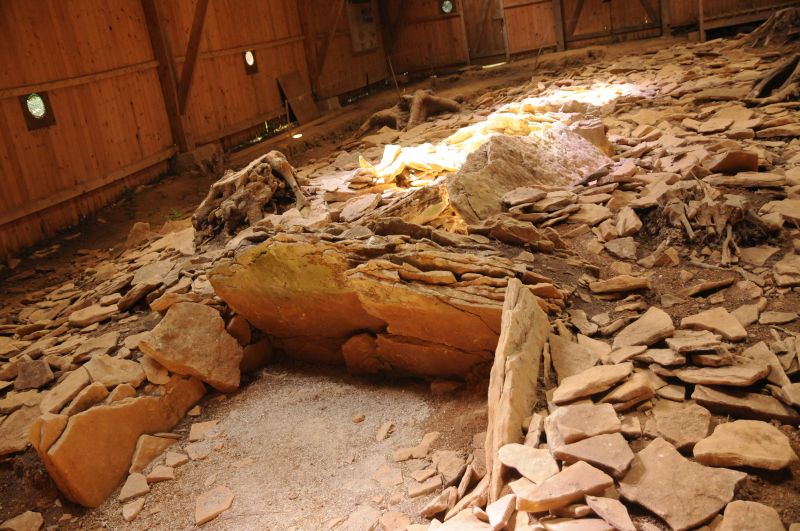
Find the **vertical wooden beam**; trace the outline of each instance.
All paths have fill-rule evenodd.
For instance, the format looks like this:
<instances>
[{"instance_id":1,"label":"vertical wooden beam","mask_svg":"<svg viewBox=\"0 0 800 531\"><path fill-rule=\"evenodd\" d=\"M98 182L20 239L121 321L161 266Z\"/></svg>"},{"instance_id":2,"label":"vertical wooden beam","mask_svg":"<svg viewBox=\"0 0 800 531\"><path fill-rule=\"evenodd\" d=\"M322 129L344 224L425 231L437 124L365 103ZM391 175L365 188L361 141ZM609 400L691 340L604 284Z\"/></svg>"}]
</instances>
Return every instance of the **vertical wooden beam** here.
<instances>
[{"instance_id":1,"label":"vertical wooden beam","mask_svg":"<svg viewBox=\"0 0 800 531\"><path fill-rule=\"evenodd\" d=\"M573 14L569 21L565 37L568 39L574 36L579 20L581 14L584 6L584 0L578 0ZM609 11L610 14L610 8Z\"/></svg>"},{"instance_id":2,"label":"vertical wooden beam","mask_svg":"<svg viewBox=\"0 0 800 531\"><path fill-rule=\"evenodd\" d=\"M557 51L562 51L566 48L565 44L564 25L562 9L561 0L552 0L552 6L554 25L556 39Z\"/></svg>"},{"instance_id":3,"label":"vertical wooden beam","mask_svg":"<svg viewBox=\"0 0 800 531\"><path fill-rule=\"evenodd\" d=\"M311 81L312 90L315 94L319 94L320 90L319 79L319 75L314 75L317 71L317 34L313 22L317 18L311 16L311 9L310 0L300 0L297 2L298 12L301 28L304 38L304 45L308 74Z\"/></svg>"},{"instance_id":4,"label":"vertical wooden beam","mask_svg":"<svg viewBox=\"0 0 800 531\"><path fill-rule=\"evenodd\" d=\"M181 152L185 152L194 148L194 144L187 132L187 128L179 110L176 73L173 59L155 0L140 0L143 10L150 40L154 55L158 63L157 71L173 140Z\"/></svg>"},{"instance_id":5,"label":"vertical wooden beam","mask_svg":"<svg viewBox=\"0 0 800 531\"><path fill-rule=\"evenodd\" d=\"M198 55L200 42L205 21L209 0L199 0L195 8L194 17L189 39L178 90L179 109L181 114L185 114L186 107L191 87Z\"/></svg>"},{"instance_id":6,"label":"vertical wooden beam","mask_svg":"<svg viewBox=\"0 0 800 531\"><path fill-rule=\"evenodd\" d=\"M704 15L704 0L698 0L699 6L698 5L699 19L699 38L700 42L705 42L706 40L705 26Z\"/></svg>"},{"instance_id":7,"label":"vertical wooden beam","mask_svg":"<svg viewBox=\"0 0 800 531\"><path fill-rule=\"evenodd\" d=\"M323 69L327 61L328 54L337 30L341 15L344 9L345 0L338 0L337 4L335 8L334 22L329 31L326 39L323 43L323 47L320 51L319 56L319 60L316 73L317 77L321 75Z\"/></svg>"},{"instance_id":8,"label":"vertical wooden beam","mask_svg":"<svg viewBox=\"0 0 800 531\"><path fill-rule=\"evenodd\" d=\"M489 21L489 16L492 0L484 0L484 2L480 13L481 13L480 17L481 23L478 34L474 43L471 43L471 48L477 53L479 49L487 25Z\"/></svg>"},{"instance_id":9,"label":"vertical wooden beam","mask_svg":"<svg viewBox=\"0 0 800 531\"><path fill-rule=\"evenodd\" d=\"M470 44L468 40L468 35L466 26L464 4L463 0L460 0L457 7L459 15L461 28L462 32L462 37L464 41L464 45L466 60L466 64L469 65L471 64L471 49Z\"/></svg>"},{"instance_id":10,"label":"vertical wooden beam","mask_svg":"<svg viewBox=\"0 0 800 531\"><path fill-rule=\"evenodd\" d=\"M662 31L662 36L671 36L671 9L670 0L660 0L661 27Z\"/></svg>"},{"instance_id":11,"label":"vertical wooden beam","mask_svg":"<svg viewBox=\"0 0 800 531\"><path fill-rule=\"evenodd\" d=\"M398 11L394 20L388 28L388 40L386 44L386 55L389 56L393 53L394 49L399 33L399 29L401 28L406 16L405 0L399 0L398 5ZM388 15L388 8L387 13ZM388 16L387 21L388 23Z\"/></svg>"},{"instance_id":12,"label":"vertical wooden beam","mask_svg":"<svg viewBox=\"0 0 800 531\"><path fill-rule=\"evenodd\" d=\"M505 55L506 61L510 61L510 54L509 37L507 29L505 9L504 0L499 0L499 5L501 17L502 29L503 34L505 51Z\"/></svg>"}]
</instances>

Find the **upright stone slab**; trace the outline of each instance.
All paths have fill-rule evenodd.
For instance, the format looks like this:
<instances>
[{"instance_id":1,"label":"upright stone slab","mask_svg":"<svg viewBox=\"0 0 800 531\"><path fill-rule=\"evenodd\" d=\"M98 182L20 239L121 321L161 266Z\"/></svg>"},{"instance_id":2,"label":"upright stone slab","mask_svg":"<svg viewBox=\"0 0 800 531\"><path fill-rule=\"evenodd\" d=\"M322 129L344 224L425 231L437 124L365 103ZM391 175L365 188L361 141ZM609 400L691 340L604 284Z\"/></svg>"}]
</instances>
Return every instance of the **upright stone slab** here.
<instances>
[{"instance_id":1,"label":"upright stone slab","mask_svg":"<svg viewBox=\"0 0 800 531\"><path fill-rule=\"evenodd\" d=\"M549 332L549 320L539 305L538 298L518 280L513 279L508 283L502 316L501 331L490 376L488 396L488 421L486 445L487 470L490 476L489 503L499 499L503 484L500 461L496 457L498 450L506 444L524 442L522 428L524 419L532 414L536 396L537 383L543 348Z\"/></svg>"},{"instance_id":2,"label":"upright stone slab","mask_svg":"<svg viewBox=\"0 0 800 531\"><path fill-rule=\"evenodd\" d=\"M30 431L32 444L61 492L70 500L86 507L98 507L127 475L137 441L142 434L164 432L171 430L187 411L205 392L205 387L198 379L175 376L165 387L165 394L161 396L142 396L124 399L109 405L100 405L70 417L61 435L53 442L51 437L46 437L42 418L37 419Z\"/></svg>"}]
</instances>

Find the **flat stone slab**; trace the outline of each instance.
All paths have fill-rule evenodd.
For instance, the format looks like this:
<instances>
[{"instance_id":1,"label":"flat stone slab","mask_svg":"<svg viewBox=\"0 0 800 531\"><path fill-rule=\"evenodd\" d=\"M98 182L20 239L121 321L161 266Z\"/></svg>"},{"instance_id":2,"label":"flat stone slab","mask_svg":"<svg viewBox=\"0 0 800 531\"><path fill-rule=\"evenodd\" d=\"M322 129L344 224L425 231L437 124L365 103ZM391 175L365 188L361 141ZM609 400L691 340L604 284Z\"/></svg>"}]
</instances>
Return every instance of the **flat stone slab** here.
<instances>
[{"instance_id":1,"label":"flat stone slab","mask_svg":"<svg viewBox=\"0 0 800 531\"><path fill-rule=\"evenodd\" d=\"M40 513L31 511L27 511L5 521L0 524L0 529L12 531L38 531L44 524L44 519Z\"/></svg>"},{"instance_id":2,"label":"flat stone slab","mask_svg":"<svg viewBox=\"0 0 800 531\"><path fill-rule=\"evenodd\" d=\"M674 375L681 380L687 383L707 385L720 385L738 387L747 387L764 378L770 373L769 368L763 364L753 362L723 367L695 367L678 369L674 370Z\"/></svg>"},{"instance_id":3,"label":"flat stone slab","mask_svg":"<svg viewBox=\"0 0 800 531\"><path fill-rule=\"evenodd\" d=\"M601 494L614 483L612 478L600 470L584 462L580 461L575 464L566 468L559 473L537 486L531 482L520 484L514 493L517 497L517 511L540 512L563 507L575 501L580 500L587 494Z\"/></svg>"},{"instance_id":4,"label":"flat stone slab","mask_svg":"<svg viewBox=\"0 0 800 531\"><path fill-rule=\"evenodd\" d=\"M607 523L615 529L621 531L638 531L631 520L626 507L618 500L612 498L608 498L592 496L586 496L586 502L593 512L599 516Z\"/></svg>"},{"instance_id":5,"label":"flat stone slab","mask_svg":"<svg viewBox=\"0 0 800 531\"><path fill-rule=\"evenodd\" d=\"M645 345L649 346L662 340L672 336L675 328L671 318L668 314L659 308L655 307L650 307L642 316L619 332L614 339L613 348L635 345Z\"/></svg>"},{"instance_id":6,"label":"flat stone slab","mask_svg":"<svg viewBox=\"0 0 800 531\"><path fill-rule=\"evenodd\" d=\"M706 330L718 334L731 341L741 341L747 338L747 332L738 320L723 307L716 307L682 319L680 324L681 328L685 328L697 330Z\"/></svg>"},{"instance_id":7,"label":"flat stone slab","mask_svg":"<svg viewBox=\"0 0 800 531\"><path fill-rule=\"evenodd\" d=\"M706 465L729 467L746 466L771 470L779 470L785 468L798 459L790 444L788 437L769 423L755 420L737 420L737 421L721 424L716 427L712 435L698 442L694 449L694 456L697 461Z\"/></svg>"},{"instance_id":8,"label":"flat stone slab","mask_svg":"<svg viewBox=\"0 0 800 531\"><path fill-rule=\"evenodd\" d=\"M776 510L766 505L760 503L749 501L736 500L728 504L725 509L722 522L716 531L786 531L779 515Z\"/></svg>"},{"instance_id":9,"label":"flat stone slab","mask_svg":"<svg viewBox=\"0 0 800 531\"><path fill-rule=\"evenodd\" d=\"M678 450L691 449L698 442L707 436L710 428L711 414L708 410L694 403L687 403L664 400L660 400L653 409L655 425L659 435L675 446Z\"/></svg>"},{"instance_id":10,"label":"flat stone slab","mask_svg":"<svg viewBox=\"0 0 800 531\"><path fill-rule=\"evenodd\" d=\"M600 294L615 293L651 289L651 284L649 279L644 277L636 277L629 275L621 275L608 279L589 283L590 290L594 293Z\"/></svg>"},{"instance_id":11,"label":"flat stone slab","mask_svg":"<svg viewBox=\"0 0 800 531\"><path fill-rule=\"evenodd\" d=\"M553 402L557 404L564 404L577 399L590 396L607 390L630 375L633 367L632 363L624 363L617 365L605 365L592 367L578 374L565 378L553 394Z\"/></svg>"},{"instance_id":12,"label":"flat stone slab","mask_svg":"<svg viewBox=\"0 0 800 531\"><path fill-rule=\"evenodd\" d=\"M505 466L516 469L521 475L535 484L540 484L560 471L559 467L555 460L547 449L537 449L517 443L513 443L502 446L498 453L498 457Z\"/></svg>"},{"instance_id":13,"label":"flat stone slab","mask_svg":"<svg viewBox=\"0 0 800 531\"><path fill-rule=\"evenodd\" d=\"M195 523L199 526L212 520L231 507L235 496L233 492L228 488L224 486L219 486L202 494L196 499L195 514Z\"/></svg>"},{"instance_id":14,"label":"flat stone slab","mask_svg":"<svg viewBox=\"0 0 800 531\"><path fill-rule=\"evenodd\" d=\"M612 433L593 437L559 447L555 452L555 457L569 463L574 463L578 461L584 461L600 469L616 478L620 478L624 475L635 456L624 438L620 433Z\"/></svg>"},{"instance_id":15,"label":"flat stone slab","mask_svg":"<svg viewBox=\"0 0 800 531\"><path fill-rule=\"evenodd\" d=\"M145 379L145 374L141 365L137 362L129 360L112 357L105 355L96 355L88 363L83 366L88 372L92 381L101 383L108 388L112 388L120 384L127 383L137 388Z\"/></svg>"},{"instance_id":16,"label":"flat stone slab","mask_svg":"<svg viewBox=\"0 0 800 531\"><path fill-rule=\"evenodd\" d=\"M720 336L706 330L678 330L672 337L666 339L666 343L675 353L681 353L715 351L720 347Z\"/></svg>"},{"instance_id":17,"label":"flat stone slab","mask_svg":"<svg viewBox=\"0 0 800 531\"><path fill-rule=\"evenodd\" d=\"M599 357L596 352L589 348L557 335L551 333L549 340L551 356L559 384L565 378L579 373L597 364Z\"/></svg>"},{"instance_id":18,"label":"flat stone slab","mask_svg":"<svg viewBox=\"0 0 800 531\"><path fill-rule=\"evenodd\" d=\"M800 414L773 397L734 389L722 389L697 385L691 396L696 402L716 413L729 414L742 418L764 420L768 421L776 419L784 423L795 425L800 424Z\"/></svg>"},{"instance_id":19,"label":"flat stone slab","mask_svg":"<svg viewBox=\"0 0 800 531\"><path fill-rule=\"evenodd\" d=\"M140 349L167 369L178 374L195 376L222 392L231 392L238 388L240 381L239 365L243 355L243 351L237 340L227 333L223 319L214 308L196 303L177 303L170 308L164 318L139 345Z\"/></svg>"},{"instance_id":20,"label":"flat stone slab","mask_svg":"<svg viewBox=\"0 0 800 531\"><path fill-rule=\"evenodd\" d=\"M621 428L621 423L613 407L609 404L578 404L563 407L555 422L555 426L564 442L568 444L599 435L619 432Z\"/></svg>"},{"instance_id":21,"label":"flat stone slab","mask_svg":"<svg viewBox=\"0 0 800 531\"><path fill-rule=\"evenodd\" d=\"M712 518L732 500L737 486L746 479L747 474L731 470L707 467L690 461L681 456L675 448L664 439L657 438L636 455L629 471L620 483L620 492L623 497L641 505L661 517L676 531L681 531L698 526Z\"/></svg>"}]
</instances>

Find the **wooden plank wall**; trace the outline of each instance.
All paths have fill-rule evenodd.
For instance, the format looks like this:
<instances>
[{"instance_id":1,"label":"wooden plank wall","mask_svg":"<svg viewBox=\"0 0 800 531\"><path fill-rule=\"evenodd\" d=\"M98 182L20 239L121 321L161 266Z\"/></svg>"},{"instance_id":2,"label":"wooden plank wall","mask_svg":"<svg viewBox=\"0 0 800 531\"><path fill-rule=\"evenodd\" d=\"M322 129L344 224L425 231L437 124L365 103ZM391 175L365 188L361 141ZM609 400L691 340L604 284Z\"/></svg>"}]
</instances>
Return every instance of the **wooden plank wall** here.
<instances>
[{"instance_id":1,"label":"wooden plank wall","mask_svg":"<svg viewBox=\"0 0 800 531\"><path fill-rule=\"evenodd\" d=\"M466 64L469 60L465 38L465 29L461 18L460 3L456 1L456 10L450 14L441 13L438 0L384 0L389 20L385 21L385 25L391 25L403 7L404 13L393 37L393 45L386 48L391 50L390 58L396 73L411 71L433 71L437 68L445 66Z\"/></svg>"},{"instance_id":2,"label":"wooden plank wall","mask_svg":"<svg viewBox=\"0 0 800 531\"><path fill-rule=\"evenodd\" d=\"M504 0L505 21L508 38L508 48L511 55L528 52L537 51L541 48L547 49L556 47L555 25L552 4L552 0Z\"/></svg>"},{"instance_id":3,"label":"wooden plank wall","mask_svg":"<svg viewBox=\"0 0 800 531\"><path fill-rule=\"evenodd\" d=\"M3 189L0 199L0 257L36 242L114 200L124 189L165 171L167 158L173 153L171 136L152 52L139 0L83 0L79 1L3 0L0 10L0 173ZM28 131L18 96L47 89L55 126Z\"/></svg>"},{"instance_id":4,"label":"wooden plank wall","mask_svg":"<svg viewBox=\"0 0 800 531\"><path fill-rule=\"evenodd\" d=\"M192 87L187 104L187 114L190 131L197 143L207 143L249 128L285 112L276 79L281 75L298 70L308 83L309 79L305 56L303 38L296 2L292 0L211 0L199 49L199 55ZM180 73L183 64L197 0L158 0L171 49ZM249 49L255 53L258 72L249 76L245 70L243 53Z\"/></svg>"},{"instance_id":5,"label":"wooden plank wall","mask_svg":"<svg viewBox=\"0 0 800 531\"><path fill-rule=\"evenodd\" d=\"M318 98L327 98L347 93L362 87L367 83L372 84L387 78L387 71L380 17L379 0L370 0L377 31L377 48L358 52L354 50L348 13L349 5L345 4L328 51L327 58L318 79L314 80L314 91ZM331 11L335 2L331 0L307 0L303 3L302 16L307 27L305 33L308 46L313 47L315 60L329 35L334 16Z\"/></svg>"},{"instance_id":6,"label":"wooden plank wall","mask_svg":"<svg viewBox=\"0 0 800 531\"><path fill-rule=\"evenodd\" d=\"M769 11L787 5L799 3L788 0L704 0L704 12L706 18L734 16L744 13L750 13L760 11ZM670 17L672 27L677 27L697 24L699 19L698 0L670 0Z\"/></svg>"},{"instance_id":7,"label":"wooden plank wall","mask_svg":"<svg viewBox=\"0 0 800 531\"><path fill-rule=\"evenodd\" d=\"M506 47L503 26L503 11L500 0L461 0L460 7L464 16L466 33L470 46L469 54L472 59L506 55Z\"/></svg>"}]
</instances>

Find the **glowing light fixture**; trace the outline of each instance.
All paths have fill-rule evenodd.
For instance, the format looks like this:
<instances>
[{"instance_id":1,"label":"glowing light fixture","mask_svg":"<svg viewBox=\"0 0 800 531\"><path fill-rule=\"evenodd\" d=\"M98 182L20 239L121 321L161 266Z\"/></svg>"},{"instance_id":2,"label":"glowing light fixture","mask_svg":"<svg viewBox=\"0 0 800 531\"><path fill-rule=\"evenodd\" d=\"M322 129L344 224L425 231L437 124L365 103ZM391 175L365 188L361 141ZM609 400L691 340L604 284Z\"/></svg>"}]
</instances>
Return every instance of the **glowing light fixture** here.
<instances>
[{"instance_id":1,"label":"glowing light fixture","mask_svg":"<svg viewBox=\"0 0 800 531\"><path fill-rule=\"evenodd\" d=\"M292 136L293 139L298 139L303 137L303 134L301 133L297 133L293 135Z\"/></svg>"}]
</instances>

